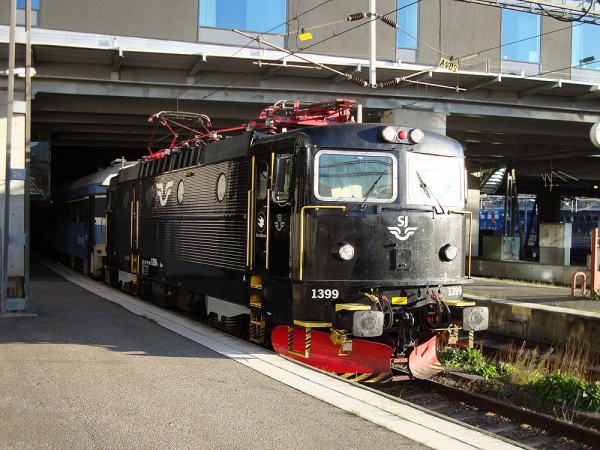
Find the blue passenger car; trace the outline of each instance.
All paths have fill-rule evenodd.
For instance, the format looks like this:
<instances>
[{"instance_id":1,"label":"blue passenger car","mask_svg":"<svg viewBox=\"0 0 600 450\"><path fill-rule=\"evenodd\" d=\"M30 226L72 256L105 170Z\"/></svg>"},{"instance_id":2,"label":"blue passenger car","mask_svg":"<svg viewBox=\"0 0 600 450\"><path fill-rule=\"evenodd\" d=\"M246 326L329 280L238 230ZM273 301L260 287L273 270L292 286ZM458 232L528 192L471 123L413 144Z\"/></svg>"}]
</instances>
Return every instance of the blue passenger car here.
<instances>
[{"instance_id":1,"label":"blue passenger car","mask_svg":"<svg viewBox=\"0 0 600 450\"><path fill-rule=\"evenodd\" d=\"M52 197L56 218L53 233L52 248L56 255L71 267L79 270L94 277L102 277L103 259L106 255L105 247L106 235L106 221L105 217L107 189L111 179L119 173L122 168L131 166L137 163L119 159L112 162L110 167L93 174L89 175L56 189Z\"/></svg>"}]
</instances>

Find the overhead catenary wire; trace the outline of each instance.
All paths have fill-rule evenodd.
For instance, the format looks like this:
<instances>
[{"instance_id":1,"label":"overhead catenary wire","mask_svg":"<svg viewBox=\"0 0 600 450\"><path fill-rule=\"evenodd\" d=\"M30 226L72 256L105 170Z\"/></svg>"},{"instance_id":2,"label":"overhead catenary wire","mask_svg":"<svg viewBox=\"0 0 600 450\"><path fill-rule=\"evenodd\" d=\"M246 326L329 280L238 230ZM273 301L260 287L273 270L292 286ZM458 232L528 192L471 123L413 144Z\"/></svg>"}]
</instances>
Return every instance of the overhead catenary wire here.
<instances>
[{"instance_id":1,"label":"overhead catenary wire","mask_svg":"<svg viewBox=\"0 0 600 450\"><path fill-rule=\"evenodd\" d=\"M202 101L217 93L222 91L244 78L257 72L262 69L259 67L244 74L221 87L207 94L198 101ZM328 3L332 2L334 0L324 0L323 2L295 17L281 24L276 26L265 32L259 35L260 36L267 34L271 31L283 25L285 25L303 15L313 11ZM176 110L179 110L179 100L182 95L189 91L190 88L197 85L200 80L193 82L192 86L188 86L179 93L174 98L176 102ZM252 41L250 41L245 45L240 47L236 52L229 56L229 58L233 58L242 51L249 46ZM225 64L224 60L221 64Z\"/></svg>"},{"instance_id":2,"label":"overhead catenary wire","mask_svg":"<svg viewBox=\"0 0 600 450\"><path fill-rule=\"evenodd\" d=\"M478 56L489 51L495 50L512 45L529 40L539 38L551 34L563 31L571 30L572 28L583 25L583 21L572 25L554 30L552 30L528 37L524 38L514 41L485 49L462 56L459 56L455 59L461 61L470 58ZM544 74L555 72L573 67L573 66L546 72L541 72L530 77L543 75ZM462 0L455 0L458 1L464 1Z\"/></svg>"},{"instance_id":3,"label":"overhead catenary wire","mask_svg":"<svg viewBox=\"0 0 600 450\"><path fill-rule=\"evenodd\" d=\"M309 63L344 77L349 81L362 87L368 87L369 83L361 77L351 74L344 73L332 68L319 63L316 63L298 55L299 51L291 51L277 46L261 39L261 36L268 33L268 31L256 36L245 35L251 40L230 57L231 58L249 46L251 42L255 41L270 46L286 53L290 56L295 56ZM420 2L420 0L416 1L401 8L397 8L385 14L374 17L370 17L368 21L321 40L301 50L305 51L315 46L354 30L375 20L381 20L381 17L385 17L387 25L395 24L395 22L386 17L403 9ZM371 88L380 88L389 87L425 73L435 70L438 66L437 65L427 69L407 76L392 80L388 80ZM201 98L200 101L226 89L247 76L257 73L260 69L260 67L244 74ZM288 24L299 17L320 7L334 0L328 0L318 5L287 21L283 24ZM406 33L422 44L427 46L440 54L444 53ZM190 88L186 87L176 98L178 98ZM438 86L451 89L459 89L451 86ZM341 22L348 19L331 22L330 24ZM279 25L271 29L272 31L282 25ZM232 30L241 34L240 30ZM399 30L404 32L399 26Z\"/></svg>"},{"instance_id":4,"label":"overhead catenary wire","mask_svg":"<svg viewBox=\"0 0 600 450\"><path fill-rule=\"evenodd\" d=\"M541 10L548 16L556 20L564 22L569 22L580 21L586 17L590 12L593 6L594 0L590 0L590 5L588 8L583 14L576 18L568 18L557 16L554 15L554 14L547 10L545 8L541 3L536 3Z\"/></svg>"},{"instance_id":5,"label":"overhead catenary wire","mask_svg":"<svg viewBox=\"0 0 600 450\"><path fill-rule=\"evenodd\" d=\"M368 21L355 26L314 43L309 46L297 51L292 51L279 48L283 51L286 52L291 56L298 56L299 51L304 51L328 41L333 38L337 38L362 26L367 25L376 20L381 20L381 17L385 17L387 22L396 23L387 17L386 17L408 7L420 2L420 0L417 0L401 8L397 8L389 12L382 15L378 14L374 17L369 17ZM350 81L363 87L367 87L370 85L364 79L355 75L346 74L341 72L335 72L342 76L346 77ZM398 27L400 31L404 32L418 42L432 49L442 55L444 53L427 44L415 37L405 32L405 31ZM437 68L439 66L434 66L416 74L411 74L408 78L421 75ZM271 45L269 42L261 40L259 35L253 39L265 45ZM336 23L349 19L347 18L331 23ZM380 88L384 86L371 86L374 88L378 87ZM368 14L366 13L357 13L360 14ZM307 62L313 63L311 60ZM446 87L450 89L454 87ZM406 80L404 79L399 82Z\"/></svg>"},{"instance_id":6,"label":"overhead catenary wire","mask_svg":"<svg viewBox=\"0 0 600 450\"><path fill-rule=\"evenodd\" d=\"M420 0L414 2L396 10L389 13L383 15L379 14L375 14L375 19L379 19L385 24L401 32L409 37L413 39L418 43L428 48L441 55L451 58L451 56L432 46L415 36L414 36L403 29L393 20L388 17L388 15L401 10L409 7L417 3L420 3ZM356 21L364 19L367 17L371 17L373 15L370 13L366 13L363 12L359 13L355 13L348 16L345 20L350 21Z\"/></svg>"},{"instance_id":7,"label":"overhead catenary wire","mask_svg":"<svg viewBox=\"0 0 600 450\"><path fill-rule=\"evenodd\" d=\"M479 54L526 40L569 29L572 27L567 27L546 32L520 40L471 53L467 55L454 58L455 61L461 61L467 58L478 56ZM246 77L257 73L262 69L259 67L240 76L200 98L199 101L203 101L219 92L223 91ZM310 48L335 38L338 38L347 33L367 24L372 20L381 20L378 18L371 18L369 21L343 31L316 42L302 50L304 51ZM269 30L258 35L262 36L279 27L288 24L302 16L334 1L335 0L326 0L312 8ZM456 94L458 92L452 92L434 97L419 99L407 105L403 105L393 109L397 109L410 106L427 101L433 101ZM202 80L198 80L190 86L186 86L181 92L174 97L178 104L180 97L191 88L197 85ZM440 54L444 53L411 35L400 28L397 29L413 38L422 45L427 46ZM315 26L310 29L321 28L346 21L346 18L335 21ZM242 46L234 53L227 58L232 58L248 47L254 41L252 40ZM437 66L411 75L412 76L419 76L432 70ZM381 16L384 17L397 12L404 8L397 8ZM531 76L538 76L547 73L556 72L563 69L555 70L541 73ZM364 86L360 81L359 77L355 77L355 83ZM458 1L465 1L473 3L484 3L467 0L455 0ZM418 0L404 7L410 6L421 1ZM584 24L581 22L572 26L578 26ZM406 78L400 81L408 81ZM600 0L596 0L599 5ZM583 65L590 64L585 62ZM448 89L453 87L446 86Z\"/></svg>"},{"instance_id":8,"label":"overhead catenary wire","mask_svg":"<svg viewBox=\"0 0 600 450\"><path fill-rule=\"evenodd\" d=\"M398 8L388 13L372 18L367 22L346 30L324 39L302 49L304 51L329 40L335 38L366 24L373 20L380 20L406 34L421 44L435 51L440 55L449 56L450 60L461 61L467 58L473 57L485 52L524 41L556 32L561 30L556 30L550 31L509 43L478 51L467 55L454 58L435 48L404 31L392 20L385 16L387 16L407 7L411 6L420 1L418 0L402 8ZM233 57L241 51L249 46L253 40L261 42L265 45L269 44L265 41L261 40L260 37L281 26L296 20L303 15L313 11L322 6L334 0L327 0L283 23L266 32L262 33L242 47L237 52L229 57ZM359 20L367 17L369 13L356 13L346 18L309 28L304 28L305 31L339 23L350 18L354 20ZM249 75L256 73L260 69L256 69L228 83L221 88L207 95L200 100L203 100L217 93ZM376 87L389 87L407 80L407 77L396 77L398 78L383 81ZM349 81L365 87L369 84L360 77L354 75L352 79L348 77ZM409 75L408 79L433 70L437 65L430 69ZM289 54L297 56L299 51L295 52L289 51ZM176 97L179 97L190 88L187 88ZM346 74L338 73L342 76L346 77ZM286 34L299 33L297 31Z\"/></svg>"},{"instance_id":9,"label":"overhead catenary wire","mask_svg":"<svg viewBox=\"0 0 600 450\"><path fill-rule=\"evenodd\" d=\"M467 3L513 10L518 11L547 16L560 21L569 22L581 21L587 23L600 24L600 11L592 11L592 6L596 1L600 6L600 0L590 0L590 8L586 11L583 7L580 11L578 8L564 4L557 5L555 2L538 0L536 1L529 1L519 0L515 1L489 0L454 0ZM563 11L563 17L550 12L549 8L555 8ZM584 13L577 17L569 17L571 14ZM580 6L586 3L587 0L580 2Z\"/></svg>"},{"instance_id":10,"label":"overhead catenary wire","mask_svg":"<svg viewBox=\"0 0 600 450\"><path fill-rule=\"evenodd\" d=\"M361 77L355 75L342 72L299 55L299 51L292 51L285 49L263 40L258 37L254 37L239 30L234 30L235 32L248 38L286 53L290 56L294 56L316 66L330 71L345 78L349 81L363 87L368 87L369 83ZM384 16L387 16L404 8L398 8L384 15L367 13L357 13L346 17L346 21L354 21L369 18L367 22L344 31L334 36L322 40L308 47L303 49L303 51L309 48L322 43L334 37L338 37L345 33L376 20L381 20L385 17L384 23L396 29L401 29L394 21ZM383 81L374 86L369 86L372 88L385 88L393 86L432 71L439 67L439 64L412 74ZM437 84L435 87L457 90L465 90L458 87L442 85ZM444 53L430 46L428 46L440 54ZM417 0L411 4L404 7L405 8L421 1ZM424 82L415 82L413 83L428 84Z\"/></svg>"},{"instance_id":11,"label":"overhead catenary wire","mask_svg":"<svg viewBox=\"0 0 600 450\"><path fill-rule=\"evenodd\" d=\"M197 101L202 101L220 92L225 90L239 81L262 70L261 66L251 71L244 73L240 76L228 82L224 85L203 96ZM281 24L274 27L269 30L258 35L258 37L265 35L283 25L286 25L304 15L314 11L319 8L329 3L331 3L335 0L325 0L317 5ZM187 86L178 94L174 97L177 109L179 109L179 100L181 96L190 90L190 88L196 86L200 80L196 80L191 86ZM254 39L243 46L240 47L236 52L229 56L229 59L234 57L249 46ZM351 30L349 30L342 32L333 37L339 36ZM332 38L331 36L319 42L324 42ZM365 24L361 24L351 29L359 28ZM391 14L399 9L397 9L387 14ZM345 19L341 19L340 22L346 21ZM221 64L225 64L224 60ZM312 45L317 45L317 43Z\"/></svg>"},{"instance_id":12,"label":"overhead catenary wire","mask_svg":"<svg viewBox=\"0 0 600 450\"><path fill-rule=\"evenodd\" d=\"M587 65L592 64L598 63L598 59L597 61L594 57L590 57L593 58L588 61L584 61L576 65L551 70L537 73L538 74L526 76L525 78L530 78L548 74L558 72L575 68L579 68Z\"/></svg>"},{"instance_id":13,"label":"overhead catenary wire","mask_svg":"<svg viewBox=\"0 0 600 450\"><path fill-rule=\"evenodd\" d=\"M424 45L441 55L448 56L451 61L460 61L477 56L482 53L513 44L563 30L554 30L512 42L486 49L463 56L453 57L448 55L413 36L403 30L392 20L386 17L404 8L397 8L385 14L374 17L370 17L368 21L328 37L312 44L298 51L290 51L285 49L279 48L280 50L285 52L289 55L298 57L311 64L337 74L362 87L368 87L368 83L362 78L355 75L347 74L327 66L312 61L299 55L300 51L305 51L315 46L334 38L338 38L344 34L354 30L369 23L374 20L380 20L413 38L422 45ZM439 65L402 77L398 77L378 83L374 88L379 88L390 87L409 80L436 69ZM204 100L236 83L247 76L257 73L260 69L260 67L244 74L212 92L205 95L199 100ZM254 37L249 35L250 41L229 58L233 57L246 48L254 41L267 45L273 45L259 38L268 33L268 31ZM334 0L327 0L283 23L288 24L306 14ZM333 25L348 19L346 18L309 28L303 28L304 31ZM359 18L361 19L367 17L368 13L357 13L348 17ZM434 87L442 87L451 89L462 90L457 87L438 85ZM179 97L190 88L188 87L176 97ZM404 7L408 7L420 1L418 0ZM282 25L278 25L277 27L273 27L270 31L275 29ZM287 34L299 33L298 31Z\"/></svg>"},{"instance_id":14,"label":"overhead catenary wire","mask_svg":"<svg viewBox=\"0 0 600 450\"><path fill-rule=\"evenodd\" d=\"M291 21L296 20L300 17L313 11L323 6L328 3L330 3L334 0L325 0L317 5L307 10L291 19L268 30L258 35L258 37L268 34L272 31L284 25L288 25ZM225 89L240 80L262 69L258 68L243 75L228 83L224 86L206 95L198 101L206 100L205 99ZM229 56L229 58L233 58L250 45L252 41L249 41L248 43L240 47L236 52ZM185 93L191 88L187 87L174 98L177 100ZM192 84L192 87L196 85L200 80L198 80ZM221 64L225 64L224 60Z\"/></svg>"},{"instance_id":15,"label":"overhead catenary wire","mask_svg":"<svg viewBox=\"0 0 600 450\"><path fill-rule=\"evenodd\" d=\"M292 52L288 50L271 43L264 41L250 35L239 30L233 30L233 31L243 36L269 46L283 52L300 59L313 65L329 71L344 77L353 82L364 87L365 87L369 84L365 80L359 77L339 71L333 68L317 62L315 62L303 56L298 54L300 52Z\"/></svg>"}]
</instances>

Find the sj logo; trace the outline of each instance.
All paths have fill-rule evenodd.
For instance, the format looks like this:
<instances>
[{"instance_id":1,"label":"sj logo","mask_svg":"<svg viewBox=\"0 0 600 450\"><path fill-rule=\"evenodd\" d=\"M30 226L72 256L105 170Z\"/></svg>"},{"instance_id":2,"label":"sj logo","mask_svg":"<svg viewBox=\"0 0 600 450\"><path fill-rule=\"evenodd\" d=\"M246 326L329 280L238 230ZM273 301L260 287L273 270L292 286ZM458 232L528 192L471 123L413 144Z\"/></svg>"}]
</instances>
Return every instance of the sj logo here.
<instances>
[{"instance_id":1,"label":"sj logo","mask_svg":"<svg viewBox=\"0 0 600 450\"><path fill-rule=\"evenodd\" d=\"M173 181L168 181L170 182L167 182L165 187L163 187L163 183L158 183L157 186L157 193L160 203L161 206L165 206L167 203L168 198L171 192L173 184Z\"/></svg>"},{"instance_id":2,"label":"sj logo","mask_svg":"<svg viewBox=\"0 0 600 450\"><path fill-rule=\"evenodd\" d=\"M399 216L397 220L398 222L398 226L391 227L387 227L391 234L400 241L404 241L411 237L416 231L418 227L409 227L408 216Z\"/></svg>"},{"instance_id":3,"label":"sj logo","mask_svg":"<svg viewBox=\"0 0 600 450\"><path fill-rule=\"evenodd\" d=\"M284 227L286 222L283 219L283 215L281 214L277 214L276 218L276 222L274 224L277 231L280 232L282 231Z\"/></svg>"},{"instance_id":4,"label":"sj logo","mask_svg":"<svg viewBox=\"0 0 600 450\"><path fill-rule=\"evenodd\" d=\"M265 213L260 212L257 216L257 230L261 233L265 231L266 223L266 216L263 214Z\"/></svg>"}]
</instances>

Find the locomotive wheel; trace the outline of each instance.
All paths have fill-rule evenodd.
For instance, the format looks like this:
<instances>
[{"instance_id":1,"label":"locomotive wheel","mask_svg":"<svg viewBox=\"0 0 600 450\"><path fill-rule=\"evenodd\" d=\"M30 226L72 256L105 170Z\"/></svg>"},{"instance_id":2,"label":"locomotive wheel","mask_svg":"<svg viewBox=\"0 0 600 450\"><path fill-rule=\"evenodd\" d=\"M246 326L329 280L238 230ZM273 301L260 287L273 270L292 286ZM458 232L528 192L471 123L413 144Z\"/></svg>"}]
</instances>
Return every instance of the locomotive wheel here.
<instances>
[{"instance_id":1,"label":"locomotive wheel","mask_svg":"<svg viewBox=\"0 0 600 450\"><path fill-rule=\"evenodd\" d=\"M211 326L227 333L234 336L242 338L247 334L248 323L244 316L240 315L232 317L222 316L220 320L218 319L218 315L212 311L208 316L208 321Z\"/></svg>"},{"instance_id":2,"label":"locomotive wheel","mask_svg":"<svg viewBox=\"0 0 600 450\"><path fill-rule=\"evenodd\" d=\"M221 316L221 326L226 332L235 336L240 336L242 323L240 316L231 317Z\"/></svg>"}]
</instances>

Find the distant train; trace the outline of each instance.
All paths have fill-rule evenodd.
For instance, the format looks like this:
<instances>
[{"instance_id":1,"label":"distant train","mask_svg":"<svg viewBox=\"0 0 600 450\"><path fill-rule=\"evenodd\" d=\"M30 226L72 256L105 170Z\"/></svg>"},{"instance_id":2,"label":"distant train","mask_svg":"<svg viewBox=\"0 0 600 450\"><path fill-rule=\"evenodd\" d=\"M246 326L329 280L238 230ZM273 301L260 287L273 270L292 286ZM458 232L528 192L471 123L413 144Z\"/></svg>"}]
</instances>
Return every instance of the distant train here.
<instances>
[{"instance_id":1,"label":"distant train","mask_svg":"<svg viewBox=\"0 0 600 450\"><path fill-rule=\"evenodd\" d=\"M426 378L438 370L436 347L456 340L460 327L472 331L487 328L487 309L463 301L463 284L469 281L465 275L466 231L466 187L463 149L458 142L444 136L407 127L352 123L349 114L352 101L339 100L327 103L281 102L266 110L239 135L222 139L221 132L209 131L207 116L177 112L160 112L150 119L167 126L174 136L169 146L153 153L121 171L109 181L107 212L106 282L152 301L204 314L228 329L246 328L251 341L272 345L277 352L335 373L353 374L356 379L379 379L390 374L390 363L404 363L413 377Z\"/></svg>"},{"instance_id":2,"label":"distant train","mask_svg":"<svg viewBox=\"0 0 600 450\"><path fill-rule=\"evenodd\" d=\"M94 277L103 277L106 254L105 250L106 238L106 205L107 191L110 180L123 168L136 164L119 159L112 162L110 167L58 188L54 192L52 196L53 208L53 231L50 245L55 254L68 265Z\"/></svg>"},{"instance_id":3,"label":"distant train","mask_svg":"<svg viewBox=\"0 0 600 450\"><path fill-rule=\"evenodd\" d=\"M599 226L600 212L594 204L585 208L574 211L569 208L561 208L560 223L570 223L572 232L571 239L571 264L585 264L587 255L591 253L591 229ZM479 210L479 230L485 232L503 232L504 228L504 209L499 207L486 207ZM533 216L533 222L531 225L532 211L526 211L522 207L519 212L520 214L520 223L515 225L515 227L521 226L524 238L529 227L531 230L529 235L528 246L534 248L538 248L537 235L537 217ZM514 233L518 234L516 228Z\"/></svg>"}]
</instances>

